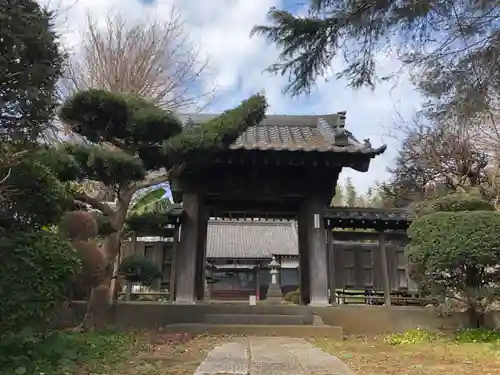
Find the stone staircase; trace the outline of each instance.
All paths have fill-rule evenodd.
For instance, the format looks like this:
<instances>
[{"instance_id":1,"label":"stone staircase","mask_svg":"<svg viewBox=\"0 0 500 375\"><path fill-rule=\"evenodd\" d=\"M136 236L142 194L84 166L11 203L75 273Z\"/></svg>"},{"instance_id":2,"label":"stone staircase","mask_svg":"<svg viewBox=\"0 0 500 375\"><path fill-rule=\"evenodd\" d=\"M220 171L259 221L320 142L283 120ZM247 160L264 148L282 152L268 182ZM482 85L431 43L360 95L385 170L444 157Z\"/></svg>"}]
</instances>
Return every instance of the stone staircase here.
<instances>
[{"instance_id":1,"label":"stone staircase","mask_svg":"<svg viewBox=\"0 0 500 375\"><path fill-rule=\"evenodd\" d=\"M221 304L216 306L211 306L203 316L201 321L194 322L173 324L166 327L169 332L185 332L193 334L225 334L249 336L277 336L300 337L319 337L342 338L342 327L324 325L320 318L314 315L311 310L304 306L260 305L255 306L241 305L227 305Z\"/></svg>"}]
</instances>

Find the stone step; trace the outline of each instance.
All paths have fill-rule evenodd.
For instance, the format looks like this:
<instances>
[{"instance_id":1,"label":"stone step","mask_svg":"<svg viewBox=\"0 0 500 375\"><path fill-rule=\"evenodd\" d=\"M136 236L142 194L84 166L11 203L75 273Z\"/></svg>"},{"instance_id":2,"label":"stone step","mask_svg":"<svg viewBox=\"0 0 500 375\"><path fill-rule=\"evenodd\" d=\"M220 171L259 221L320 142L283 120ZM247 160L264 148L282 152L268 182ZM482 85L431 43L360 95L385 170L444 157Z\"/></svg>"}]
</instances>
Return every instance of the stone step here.
<instances>
[{"instance_id":1,"label":"stone step","mask_svg":"<svg viewBox=\"0 0 500 375\"><path fill-rule=\"evenodd\" d=\"M286 337L309 338L329 338L335 340L343 340L343 332L342 327L336 326L288 325L234 325L195 323L184 323L179 324L168 325L163 328L168 332L175 333L187 333L195 335L201 335L205 334L212 335L258 336L275 336Z\"/></svg>"},{"instance_id":2,"label":"stone step","mask_svg":"<svg viewBox=\"0 0 500 375\"><path fill-rule=\"evenodd\" d=\"M288 315L266 314L206 314L204 317L204 323L211 324L241 325L303 325L308 324L306 316L298 315Z\"/></svg>"},{"instance_id":3,"label":"stone step","mask_svg":"<svg viewBox=\"0 0 500 375\"><path fill-rule=\"evenodd\" d=\"M228 302L204 302L194 306L203 306L202 308L208 307L211 314L265 314L288 315L307 315L312 313L307 306L293 305L278 305L266 304L265 301L259 301L257 305L249 305L248 302L242 303Z\"/></svg>"}]
</instances>

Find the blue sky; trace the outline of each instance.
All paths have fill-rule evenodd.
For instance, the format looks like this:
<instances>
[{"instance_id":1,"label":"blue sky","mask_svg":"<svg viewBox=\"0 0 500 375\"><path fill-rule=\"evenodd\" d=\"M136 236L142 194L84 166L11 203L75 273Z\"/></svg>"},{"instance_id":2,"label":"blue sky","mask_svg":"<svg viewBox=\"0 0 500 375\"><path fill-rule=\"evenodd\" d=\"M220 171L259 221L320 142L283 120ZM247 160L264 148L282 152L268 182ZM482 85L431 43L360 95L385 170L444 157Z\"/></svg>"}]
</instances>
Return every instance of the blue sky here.
<instances>
[{"instance_id":1,"label":"blue sky","mask_svg":"<svg viewBox=\"0 0 500 375\"><path fill-rule=\"evenodd\" d=\"M181 14L185 23L185 30L190 36L192 43L200 49L200 54L210 59L210 66L203 83L207 88L216 87L216 97L205 110L212 112L218 112L236 105L251 94L265 90L270 106L268 113L277 114L327 114L347 110L347 128L359 139L370 138L372 145L376 147L384 143L388 145L386 153L373 160L369 172L363 173L347 170L342 171L341 180L350 176L361 191L377 182L387 178L386 169L393 160L398 143L390 129L399 115L409 119L419 105L421 100L404 74L398 80L381 84L373 91L367 89L355 91L347 87L347 82L335 80L334 73L342 68L343 62L339 59L332 62L332 74L319 81L310 96L295 98L283 95L281 91L286 83L286 77L272 76L262 71L275 61L279 52L262 37L249 38L249 32L254 25L265 23L268 9L272 6L283 7L295 13L303 11L306 0L212 0L208 1L190 0L80 0L39 0L51 7L62 9L59 26L64 36L63 41L71 51L78 54L78 41L85 24L87 11L97 22L102 22L110 10L119 10L126 19L167 20L173 5ZM381 75L395 72L400 66L394 55L381 55L377 57Z\"/></svg>"}]
</instances>

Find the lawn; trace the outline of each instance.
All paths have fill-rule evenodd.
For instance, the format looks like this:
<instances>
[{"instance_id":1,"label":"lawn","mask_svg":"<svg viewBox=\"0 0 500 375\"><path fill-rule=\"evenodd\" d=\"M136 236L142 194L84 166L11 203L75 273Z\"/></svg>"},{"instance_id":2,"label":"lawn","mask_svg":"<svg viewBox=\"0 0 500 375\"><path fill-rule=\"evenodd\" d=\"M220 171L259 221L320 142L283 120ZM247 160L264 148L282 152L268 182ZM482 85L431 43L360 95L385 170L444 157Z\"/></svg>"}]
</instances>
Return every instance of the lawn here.
<instances>
[{"instance_id":1,"label":"lawn","mask_svg":"<svg viewBox=\"0 0 500 375\"><path fill-rule=\"evenodd\" d=\"M428 375L432 374L447 375L468 375L472 374L491 375L500 375L500 342L478 343L463 341L474 341L467 338L461 341L448 337L434 337L430 340L422 335L416 339L407 339L413 335L408 333L391 337L381 337L373 338L351 337L341 342L335 342L325 339L315 340L314 344L329 353L336 355L345 362L359 375Z\"/></svg>"},{"instance_id":2,"label":"lawn","mask_svg":"<svg viewBox=\"0 0 500 375\"><path fill-rule=\"evenodd\" d=\"M59 332L46 342L28 342L29 352L16 359L18 363L1 363L0 374L30 375L34 374L67 375L191 375L213 347L223 342L232 341L230 336L205 336L193 337L186 334L170 334L159 331L151 332L121 332L107 331L82 333L68 332ZM349 337L341 342L324 339L311 340L313 343L325 351L337 356L345 362L359 375L463 375L467 374L496 375L500 373L500 334L470 332L458 337L435 336L423 331L413 331L404 334L373 338ZM472 341L489 341L488 343Z\"/></svg>"}]
</instances>

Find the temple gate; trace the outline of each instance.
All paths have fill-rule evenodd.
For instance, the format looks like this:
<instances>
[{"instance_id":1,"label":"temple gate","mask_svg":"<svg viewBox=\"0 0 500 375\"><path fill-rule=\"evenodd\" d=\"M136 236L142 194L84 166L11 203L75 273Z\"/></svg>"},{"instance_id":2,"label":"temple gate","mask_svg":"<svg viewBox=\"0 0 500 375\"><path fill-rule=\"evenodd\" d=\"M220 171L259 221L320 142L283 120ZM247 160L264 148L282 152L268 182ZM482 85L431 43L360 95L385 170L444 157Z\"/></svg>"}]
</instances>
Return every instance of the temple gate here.
<instances>
[{"instance_id":1,"label":"temple gate","mask_svg":"<svg viewBox=\"0 0 500 375\"><path fill-rule=\"evenodd\" d=\"M386 145L374 149L368 140L361 143L345 128L346 112L340 112L332 115L318 116L292 116L270 115L261 124L250 128L227 150L221 151L217 157L202 168L193 169L188 166L181 175L171 181L171 189L175 202L182 202L182 212L172 213L172 222L181 223L181 228L176 230L176 251L174 284L174 302L180 304L191 304L203 299L206 251L206 237L208 218L234 218L243 217L296 219L298 223L299 253L302 303L318 306L328 305L328 258L326 249L327 237L325 214L330 204L341 169L347 167L363 172L367 171L371 160L385 151ZM185 119L192 124L199 124L210 119L213 115L197 115Z\"/></svg>"}]
</instances>

